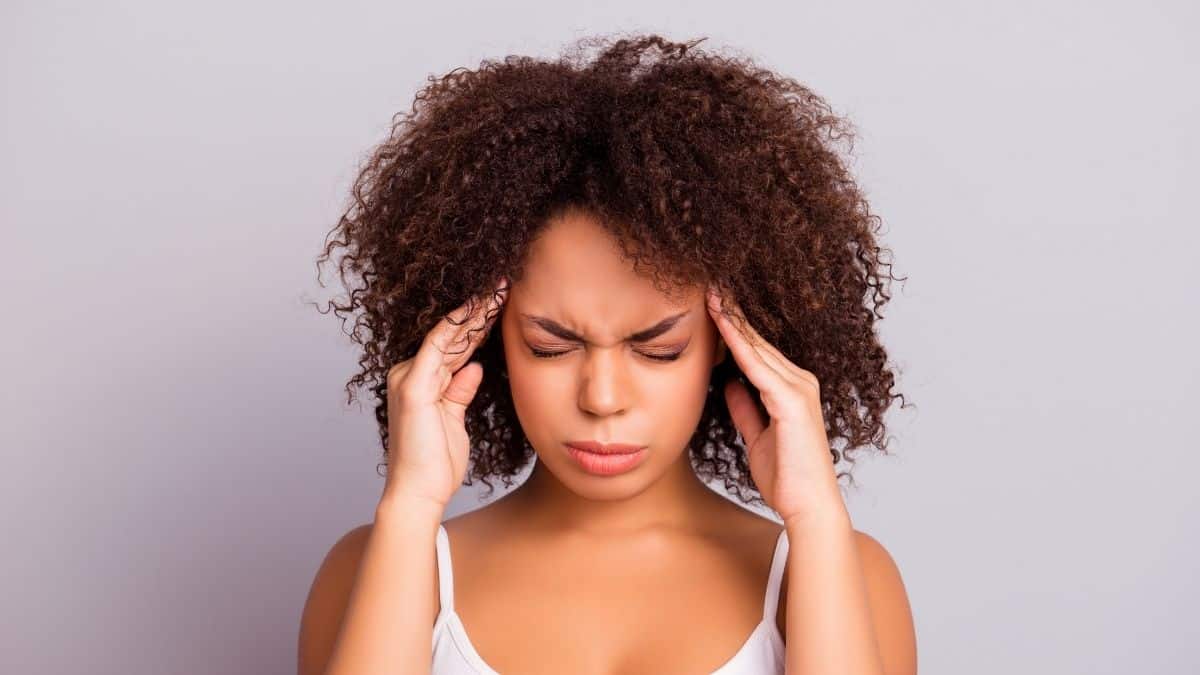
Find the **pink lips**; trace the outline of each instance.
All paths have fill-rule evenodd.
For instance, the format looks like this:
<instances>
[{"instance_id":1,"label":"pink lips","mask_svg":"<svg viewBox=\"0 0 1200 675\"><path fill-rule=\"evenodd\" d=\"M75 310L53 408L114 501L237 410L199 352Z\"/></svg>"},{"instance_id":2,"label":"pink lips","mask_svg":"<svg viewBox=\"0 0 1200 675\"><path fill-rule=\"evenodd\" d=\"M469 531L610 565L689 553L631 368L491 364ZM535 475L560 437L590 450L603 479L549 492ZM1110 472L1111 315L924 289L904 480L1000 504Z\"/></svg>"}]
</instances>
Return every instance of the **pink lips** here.
<instances>
[{"instance_id":1,"label":"pink lips","mask_svg":"<svg viewBox=\"0 0 1200 675\"><path fill-rule=\"evenodd\" d=\"M570 441L565 444L590 453L605 455L618 454L630 454L635 453L645 447L641 445L621 443L611 443L605 444L592 440L587 440L583 441Z\"/></svg>"},{"instance_id":2,"label":"pink lips","mask_svg":"<svg viewBox=\"0 0 1200 675\"><path fill-rule=\"evenodd\" d=\"M649 454L647 446L616 443L604 444L594 441L572 441L564 444L569 454L582 469L591 474L601 476L613 476L627 472L641 464Z\"/></svg>"}]
</instances>

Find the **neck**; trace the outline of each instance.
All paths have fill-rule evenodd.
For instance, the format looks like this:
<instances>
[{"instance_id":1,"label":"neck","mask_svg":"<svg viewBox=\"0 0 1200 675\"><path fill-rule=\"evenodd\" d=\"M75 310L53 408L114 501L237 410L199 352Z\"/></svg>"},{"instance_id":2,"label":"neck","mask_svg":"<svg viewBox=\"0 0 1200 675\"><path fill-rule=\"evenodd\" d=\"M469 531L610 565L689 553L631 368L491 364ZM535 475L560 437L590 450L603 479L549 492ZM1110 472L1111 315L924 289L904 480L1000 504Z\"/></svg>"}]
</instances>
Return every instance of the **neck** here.
<instances>
[{"instance_id":1,"label":"neck","mask_svg":"<svg viewBox=\"0 0 1200 675\"><path fill-rule=\"evenodd\" d=\"M582 496L564 484L538 460L526 481L510 493L511 505L519 509L521 522L532 529L547 531L569 531L594 536L628 537L632 535L670 530L699 531L711 526L719 504L728 501L704 483L696 474L685 451L667 472L638 492L611 499Z\"/></svg>"}]
</instances>

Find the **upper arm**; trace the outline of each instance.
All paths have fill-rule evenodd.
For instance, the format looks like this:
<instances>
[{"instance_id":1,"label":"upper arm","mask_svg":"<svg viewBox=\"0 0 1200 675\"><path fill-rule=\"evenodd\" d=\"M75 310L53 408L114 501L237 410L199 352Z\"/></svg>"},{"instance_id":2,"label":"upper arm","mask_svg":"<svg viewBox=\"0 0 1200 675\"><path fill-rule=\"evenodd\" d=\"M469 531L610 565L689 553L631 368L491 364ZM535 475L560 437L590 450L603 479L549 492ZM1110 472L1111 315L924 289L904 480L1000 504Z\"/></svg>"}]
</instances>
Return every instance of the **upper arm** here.
<instances>
[{"instance_id":1,"label":"upper arm","mask_svg":"<svg viewBox=\"0 0 1200 675\"><path fill-rule=\"evenodd\" d=\"M365 524L348 531L329 550L319 568L308 594L301 618L298 643L298 675L322 675L331 655L350 596L372 524Z\"/></svg>"},{"instance_id":2,"label":"upper arm","mask_svg":"<svg viewBox=\"0 0 1200 675\"><path fill-rule=\"evenodd\" d=\"M870 536L855 529L855 539L866 582L874 632L877 640L886 675L916 675L916 640L913 619L907 595L898 567L884 546Z\"/></svg>"}]
</instances>

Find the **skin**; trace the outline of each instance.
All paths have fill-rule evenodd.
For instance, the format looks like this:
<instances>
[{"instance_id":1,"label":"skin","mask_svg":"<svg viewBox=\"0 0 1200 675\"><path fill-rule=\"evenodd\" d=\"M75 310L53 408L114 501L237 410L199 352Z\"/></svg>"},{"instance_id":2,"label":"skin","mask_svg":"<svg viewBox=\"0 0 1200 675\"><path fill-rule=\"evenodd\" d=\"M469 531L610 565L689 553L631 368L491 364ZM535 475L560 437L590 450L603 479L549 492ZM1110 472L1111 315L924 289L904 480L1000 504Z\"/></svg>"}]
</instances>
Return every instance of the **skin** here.
<instances>
[{"instance_id":1,"label":"skin","mask_svg":"<svg viewBox=\"0 0 1200 675\"><path fill-rule=\"evenodd\" d=\"M687 296L672 301L622 262L608 234L582 214L571 214L554 223L532 246L523 278L514 283L500 319L506 364L515 409L538 458L530 478L513 492L529 527L559 536L566 534L590 537L603 546L655 531L698 531L720 497L698 479L688 462L685 446L698 424L712 368L727 354L724 345L706 310L703 289L689 289ZM649 445L648 459L630 472L610 477L594 476L583 471L561 446L564 441L586 439ZM645 343L627 343L623 338L680 313L684 314L669 331ZM582 337L584 343L558 337L529 317L547 317ZM676 361L657 362L650 357L677 354ZM553 359L534 356L533 350L558 353Z\"/></svg>"},{"instance_id":2,"label":"skin","mask_svg":"<svg viewBox=\"0 0 1200 675\"><path fill-rule=\"evenodd\" d=\"M791 543L774 623L787 645L787 672L909 675L916 672L915 636L906 593L893 559L879 542L852 527L835 483L827 446L811 415L816 384L747 332L718 317L707 287L689 288L677 297L665 296L621 258L609 234L583 213L569 212L550 224L531 248L521 280L514 282L498 320L515 409L538 459L525 483L484 507L445 521L453 561L456 611L484 661L501 673L710 673L728 661L762 620L763 593L776 539L785 528ZM735 504L702 483L690 467L685 446L699 419L712 367L732 355L763 395L771 419L756 419L744 388L725 391L734 420L750 448L750 468L766 499L784 519L783 526ZM614 477L592 476L577 466L561 444L568 439L631 442L650 446L647 459L634 470ZM363 525L342 538L340 558L348 589L372 525ZM687 312L669 331L643 344L623 339L681 312ZM581 342L555 335L528 317L545 317L579 335ZM677 353L679 359L662 363L646 356ZM564 353L548 360L534 355L533 350Z\"/></svg>"}]
</instances>

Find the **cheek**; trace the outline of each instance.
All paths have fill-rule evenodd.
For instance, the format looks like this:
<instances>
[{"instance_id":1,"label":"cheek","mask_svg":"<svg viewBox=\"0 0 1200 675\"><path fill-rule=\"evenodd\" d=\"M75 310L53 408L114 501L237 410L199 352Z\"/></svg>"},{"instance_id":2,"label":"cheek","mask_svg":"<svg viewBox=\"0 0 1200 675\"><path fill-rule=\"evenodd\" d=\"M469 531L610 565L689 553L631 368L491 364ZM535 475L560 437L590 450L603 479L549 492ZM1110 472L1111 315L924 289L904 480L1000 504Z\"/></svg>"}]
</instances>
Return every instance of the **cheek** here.
<instances>
[{"instance_id":1,"label":"cheek","mask_svg":"<svg viewBox=\"0 0 1200 675\"><path fill-rule=\"evenodd\" d=\"M676 456L673 451L685 449L697 429L708 393L710 370L703 365L689 365L667 377L661 378L655 389L647 392L643 412L647 418L655 420L652 441L660 448L663 462L672 461Z\"/></svg>"},{"instance_id":2,"label":"cheek","mask_svg":"<svg viewBox=\"0 0 1200 675\"><path fill-rule=\"evenodd\" d=\"M506 343L506 366L511 397L518 419L527 434L536 434L538 430L547 427L549 422L561 417L562 407L571 404L573 399L568 398L564 378L554 376L553 371L537 367L539 364L530 362L531 357L518 353L508 353L510 348Z\"/></svg>"},{"instance_id":3,"label":"cheek","mask_svg":"<svg viewBox=\"0 0 1200 675\"><path fill-rule=\"evenodd\" d=\"M708 387L712 371L707 360L703 359L695 359L693 363L687 364L670 378L666 378L670 382L664 382L664 388L669 388L669 391L664 391L655 399L662 402L667 407L682 412L686 409L690 411L695 410L697 418L708 394Z\"/></svg>"},{"instance_id":4,"label":"cheek","mask_svg":"<svg viewBox=\"0 0 1200 675\"><path fill-rule=\"evenodd\" d=\"M709 385L713 371L712 359L715 340L711 341L704 336L696 336L695 350L686 364L682 364L664 384L670 391L659 392L656 400L663 402L663 407L671 409L673 417L693 426L698 422L706 400L709 395Z\"/></svg>"}]
</instances>

